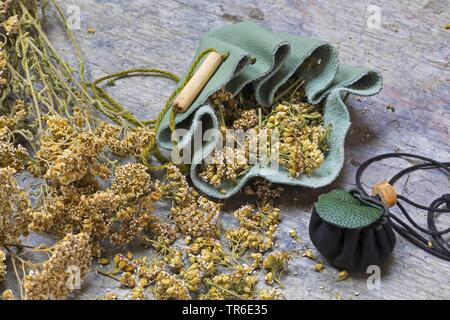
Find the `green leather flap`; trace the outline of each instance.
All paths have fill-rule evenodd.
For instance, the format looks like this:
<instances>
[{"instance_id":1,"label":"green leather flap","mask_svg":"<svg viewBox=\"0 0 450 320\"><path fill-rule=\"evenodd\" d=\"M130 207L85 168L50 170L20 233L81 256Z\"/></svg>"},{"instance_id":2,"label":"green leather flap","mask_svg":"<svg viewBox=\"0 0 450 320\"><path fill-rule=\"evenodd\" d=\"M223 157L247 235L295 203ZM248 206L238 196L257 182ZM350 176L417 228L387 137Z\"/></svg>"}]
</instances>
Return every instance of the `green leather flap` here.
<instances>
[{"instance_id":1,"label":"green leather flap","mask_svg":"<svg viewBox=\"0 0 450 320\"><path fill-rule=\"evenodd\" d=\"M318 201L315 205L316 211L318 214L324 221L342 228L352 229L365 227L370 225L377 221L382 216L384 211L382 207L378 207L361 201L353 195L351 193L339 190L333 190L326 194L320 195Z\"/></svg>"}]
</instances>

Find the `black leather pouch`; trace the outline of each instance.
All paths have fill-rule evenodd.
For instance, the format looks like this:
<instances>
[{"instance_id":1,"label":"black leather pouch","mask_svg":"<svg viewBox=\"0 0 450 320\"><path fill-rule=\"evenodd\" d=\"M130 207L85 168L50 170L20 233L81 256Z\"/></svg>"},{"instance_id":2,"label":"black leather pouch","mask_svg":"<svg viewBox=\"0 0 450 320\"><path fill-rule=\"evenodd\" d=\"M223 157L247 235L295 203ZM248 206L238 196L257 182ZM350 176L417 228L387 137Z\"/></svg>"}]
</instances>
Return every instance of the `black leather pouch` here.
<instances>
[{"instance_id":1,"label":"black leather pouch","mask_svg":"<svg viewBox=\"0 0 450 320\"><path fill-rule=\"evenodd\" d=\"M358 191L346 192L338 190L334 190L329 193L320 196L315 206L311 217L309 229L310 237L317 249L333 266L354 272L366 272L367 268L372 265L382 266L390 256L396 242L396 238L388 219L388 209L374 198L363 197Z\"/></svg>"}]
</instances>

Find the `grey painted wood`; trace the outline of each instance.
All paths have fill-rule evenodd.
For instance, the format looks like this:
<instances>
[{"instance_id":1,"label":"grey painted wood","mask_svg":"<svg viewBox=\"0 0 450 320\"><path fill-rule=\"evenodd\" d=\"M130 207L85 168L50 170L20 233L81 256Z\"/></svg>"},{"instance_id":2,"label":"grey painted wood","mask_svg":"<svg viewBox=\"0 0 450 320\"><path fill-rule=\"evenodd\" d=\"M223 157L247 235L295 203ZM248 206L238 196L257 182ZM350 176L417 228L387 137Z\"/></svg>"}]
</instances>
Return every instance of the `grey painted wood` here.
<instances>
[{"instance_id":1,"label":"grey painted wood","mask_svg":"<svg viewBox=\"0 0 450 320\"><path fill-rule=\"evenodd\" d=\"M158 1L138 0L65 0L61 3L66 10L69 5L79 5L81 14L81 27L76 33L86 60L89 77L93 79L102 75L133 67L160 67L180 74L187 68L201 35L212 28L243 20L255 20L273 30L320 37L339 47L341 61L347 64L364 65L381 71L385 81L384 89L378 96L364 99L349 97L349 108L353 124L346 143L346 165L338 180L328 188L314 191L288 187L281 200L284 209L278 235L278 247L296 251L310 245L308 234L308 223L313 202L321 192L337 187L350 188L354 186L354 174L358 163L376 154L395 151L413 152L448 161L450 157L450 70L450 30L445 30L444 25L450 22L450 8L448 0L379 1L329 1L319 0L227 1L175 0ZM392 259L382 273L381 289L369 290L366 285L367 275L350 277L347 281L337 281L337 270L328 265L321 274L311 270L314 262L298 254L293 260L284 281L286 287L283 292L289 299L336 299L339 294L345 299L415 299L450 298L450 264L425 253L399 237ZM119 82L110 92L140 118L147 119L155 116L173 87L170 81L154 78L141 78ZM401 192L422 203L429 203L437 196L450 191L450 183L445 177L430 173L418 173L399 183ZM115 292L117 285L110 279L89 275L82 291L76 294L78 298L94 297L105 293L109 286ZM370 170L365 180L368 185L390 176L407 162L387 161ZM58 25L49 19L48 30L57 47L70 58L70 51ZM381 10L381 29L368 29L368 5L377 5ZM288 234L289 229L296 229L303 243L294 243ZM450 217L442 215L439 219L443 226L450 224ZM425 221L423 212L413 212L421 221ZM95 34L87 33L89 27L95 28ZM394 106L395 112L387 110L388 105ZM243 200L238 197L232 206Z\"/></svg>"}]
</instances>

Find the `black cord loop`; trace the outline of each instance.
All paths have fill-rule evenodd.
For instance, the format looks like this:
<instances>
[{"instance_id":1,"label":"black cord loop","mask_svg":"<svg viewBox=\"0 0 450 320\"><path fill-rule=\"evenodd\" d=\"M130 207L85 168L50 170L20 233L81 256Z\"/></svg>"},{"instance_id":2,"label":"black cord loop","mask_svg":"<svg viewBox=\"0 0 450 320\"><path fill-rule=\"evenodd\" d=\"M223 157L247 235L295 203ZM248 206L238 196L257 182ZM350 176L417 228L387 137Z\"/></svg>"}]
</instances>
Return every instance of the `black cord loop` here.
<instances>
[{"instance_id":1,"label":"black cord loop","mask_svg":"<svg viewBox=\"0 0 450 320\"><path fill-rule=\"evenodd\" d=\"M450 194L446 193L431 202L429 206L423 205L415 202L402 195L397 195L397 206L406 219L405 221L392 212L389 212L389 220L394 230L413 244L431 254L445 260L450 261L450 245L449 240L444 239L444 235L450 234L450 227L439 231L436 226L436 214L441 213L450 213ZM371 158L361 164L356 173L356 185L363 195L369 196L362 186L361 178L366 169L373 163L389 158L412 158L424 161L424 163L413 165L401 170L392 177L387 183L393 185L400 179L407 174L420 170L438 169L447 176L450 176L450 162L440 162L430 158L418 155L406 153L386 153ZM427 211L427 228L421 226L417 224L407 211L401 201L418 209ZM428 240L424 235L432 238Z\"/></svg>"}]
</instances>

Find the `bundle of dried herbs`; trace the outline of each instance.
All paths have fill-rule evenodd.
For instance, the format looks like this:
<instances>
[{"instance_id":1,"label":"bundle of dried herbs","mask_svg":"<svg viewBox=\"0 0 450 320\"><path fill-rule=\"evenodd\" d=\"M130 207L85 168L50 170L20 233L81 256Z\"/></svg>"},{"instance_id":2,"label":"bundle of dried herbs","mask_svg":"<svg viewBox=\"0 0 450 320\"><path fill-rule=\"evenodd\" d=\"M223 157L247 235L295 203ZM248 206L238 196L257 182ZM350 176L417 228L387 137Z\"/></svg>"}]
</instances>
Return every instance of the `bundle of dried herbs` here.
<instances>
[{"instance_id":1,"label":"bundle of dried herbs","mask_svg":"<svg viewBox=\"0 0 450 320\"><path fill-rule=\"evenodd\" d=\"M101 81L122 77L138 72L162 74L176 80L173 74L155 69L136 69L101 78L90 83L85 78L81 52L61 8L55 0L1 0L0 8L0 180L0 282L5 278L6 271L14 273L19 281L14 291L8 289L3 292L2 299L64 299L74 289L67 285L74 271L83 279L90 270L93 257L97 257L100 265L107 266L111 257L104 256L102 247L110 245L121 248L138 241L145 247L152 247L157 257L152 259L146 256L134 258L132 254L115 256L111 271L98 271L98 276L106 276L116 279L119 287L129 290L123 298L144 299L154 297L158 299L253 299L273 299L281 297L277 289L259 288L257 272L274 243L281 212L273 203L281 191L265 183L257 183L254 188L259 197L258 206L251 203L234 212L239 227L229 229L221 224L222 204L200 195L191 187L179 168L167 162L160 168L166 171L163 180L156 180L151 173L155 168L148 158L164 161L155 147L156 121L138 121L98 86ZM41 21L50 7L56 12L64 26L77 58L78 66L74 67L62 58L47 37ZM52 246L28 246L27 241L32 233L49 234L60 239ZM242 112L235 127L253 127L262 123L253 110ZM163 200L172 204L168 218L154 215L155 205ZM230 171L215 170L223 177L232 180L248 169L237 164ZM239 108L236 102L228 97L226 102L234 106L225 110L231 114ZM106 294L101 299L117 299L118 295ZM7 271L7 260L14 267Z\"/></svg>"}]
</instances>

